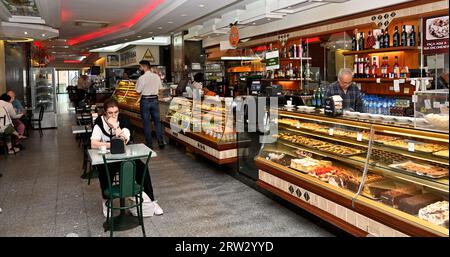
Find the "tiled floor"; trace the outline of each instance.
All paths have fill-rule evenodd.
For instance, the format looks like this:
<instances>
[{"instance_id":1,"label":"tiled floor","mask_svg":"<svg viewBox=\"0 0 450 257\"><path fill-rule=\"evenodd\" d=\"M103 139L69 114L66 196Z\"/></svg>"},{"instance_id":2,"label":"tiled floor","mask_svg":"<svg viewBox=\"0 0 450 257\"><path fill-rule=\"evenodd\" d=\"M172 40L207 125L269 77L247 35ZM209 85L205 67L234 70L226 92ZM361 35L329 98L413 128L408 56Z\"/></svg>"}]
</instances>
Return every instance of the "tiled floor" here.
<instances>
[{"instance_id":1,"label":"tiled floor","mask_svg":"<svg viewBox=\"0 0 450 257\"><path fill-rule=\"evenodd\" d=\"M66 236L71 233L88 237L110 236L103 232L102 224L105 219L102 214L101 198L98 180L93 180L90 186L87 181L80 179L82 159L82 153L71 133L71 126L74 122L73 116L67 112L66 96L60 96L60 111L57 130L45 130L42 138L35 132L24 143L26 150L8 158L0 157L0 172L4 174L0 181L0 207L4 210L0 215L0 236ZM194 159L175 147L170 145L162 151L157 150L159 156L151 160L150 166L155 195L165 212L163 216L145 218L147 236L332 236L329 232L235 179L213 165L201 159ZM140 227L132 230L116 233L115 236L141 236Z\"/></svg>"}]
</instances>

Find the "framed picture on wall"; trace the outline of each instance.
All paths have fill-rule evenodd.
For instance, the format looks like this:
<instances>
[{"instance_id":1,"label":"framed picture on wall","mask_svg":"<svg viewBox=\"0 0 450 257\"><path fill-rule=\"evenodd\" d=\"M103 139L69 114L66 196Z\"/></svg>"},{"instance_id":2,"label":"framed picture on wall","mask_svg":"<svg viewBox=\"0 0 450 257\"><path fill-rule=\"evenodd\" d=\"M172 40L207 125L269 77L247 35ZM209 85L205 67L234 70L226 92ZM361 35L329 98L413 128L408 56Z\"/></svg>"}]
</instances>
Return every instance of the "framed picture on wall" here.
<instances>
[{"instance_id":1,"label":"framed picture on wall","mask_svg":"<svg viewBox=\"0 0 450 257\"><path fill-rule=\"evenodd\" d=\"M107 55L107 66L110 67L115 67L120 66L120 64L119 55Z\"/></svg>"}]
</instances>

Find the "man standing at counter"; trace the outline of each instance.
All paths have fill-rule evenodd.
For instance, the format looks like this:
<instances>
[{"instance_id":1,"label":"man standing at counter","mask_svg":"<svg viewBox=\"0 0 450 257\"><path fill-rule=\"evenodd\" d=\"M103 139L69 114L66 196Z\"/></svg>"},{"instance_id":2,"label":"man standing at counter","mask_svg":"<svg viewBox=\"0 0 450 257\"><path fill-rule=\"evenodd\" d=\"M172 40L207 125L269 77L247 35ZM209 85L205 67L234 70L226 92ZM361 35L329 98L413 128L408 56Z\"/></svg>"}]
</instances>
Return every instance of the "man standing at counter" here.
<instances>
[{"instance_id":1,"label":"man standing at counter","mask_svg":"<svg viewBox=\"0 0 450 257\"><path fill-rule=\"evenodd\" d=\"M139 78L136 85L136 92L141 95L140 101L140 105L141 115L143 122L144 132L146 143L148 147L152 148L152 137L150 125L150 117L152 118L158 142L159 148L162 149L164 148L164 143L162 129L160 121L159 105L158 100L158 96L159 90L162 86L161 80L159 76L151 71L151 66L149 61L144 60L139 63L140 65L140 70L145 73L141 76Z\"/></svg>"},{"instance_id":2,"label":"man standing at counter","mask_svg":"<svg viewBox=\"0 0 450 257\"><path fill-rule=\"evenodd\" d=\"M362 112L362 104L361 93L358 87L352 81L353 77L353 73L349 68L344 68L339 70L338 77L338 81L335 82L329 85L327 90L325 94L325 98L327 98L336 95L340 95L343 100L343 109L351 109L358 112Z\"/></svg>"}]
</instances>

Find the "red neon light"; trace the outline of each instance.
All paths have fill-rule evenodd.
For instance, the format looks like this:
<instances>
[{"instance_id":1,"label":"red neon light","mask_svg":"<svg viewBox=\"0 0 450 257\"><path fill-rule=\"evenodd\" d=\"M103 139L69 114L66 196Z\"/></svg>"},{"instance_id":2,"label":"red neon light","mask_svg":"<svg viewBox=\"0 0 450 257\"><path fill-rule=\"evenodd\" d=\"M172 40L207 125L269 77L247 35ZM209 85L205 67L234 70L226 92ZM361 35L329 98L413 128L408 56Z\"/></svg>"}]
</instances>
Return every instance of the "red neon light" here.
<instances>
[{"instance_id":1,"label":"red neon light","mask_svg":"<svg viewBox=\"0 0 450 257\"><path fill-rule=\"evenodd\" d=\"M38 48L42 48L42 44L38 41L34 41L33 44L34 46Z\"/></svg>"},{"instance_id":2,"label":"red neon light","mask_svg":"<svg viewBox=\"0 0 450 257\"><path fill-rule=\"evenodd\" d=\"M311 38L307 38L306 41L308 43L320 42L320 37L315 37Z\"/></svg>"},{"instance_id":3,"label":"red neon light","mask_svg":"<svg viewBox=\"0 0 450 257\"><path fill-rule=\"evenodd\" d=\"M87 41L114 33L127 28L131 28L133 26L152 11L159 5L165 1L163 0L150 0L149 5L142 9L137 12L132 18L132 19L123 23L106 28L90 33L79 36L68 40L68 44L71 45L79 44L79 43Z\"/></svg>"},{"instance_id":4,"label":"red neon light","mask_svg":"<svg viewBox=\"0 0 450 257\"><path fill-rule=\"evenodd\" d=\"M64 60L64 63L74 63L77 64L82 62L79 60Z\"/></svg>"}]
</instances>

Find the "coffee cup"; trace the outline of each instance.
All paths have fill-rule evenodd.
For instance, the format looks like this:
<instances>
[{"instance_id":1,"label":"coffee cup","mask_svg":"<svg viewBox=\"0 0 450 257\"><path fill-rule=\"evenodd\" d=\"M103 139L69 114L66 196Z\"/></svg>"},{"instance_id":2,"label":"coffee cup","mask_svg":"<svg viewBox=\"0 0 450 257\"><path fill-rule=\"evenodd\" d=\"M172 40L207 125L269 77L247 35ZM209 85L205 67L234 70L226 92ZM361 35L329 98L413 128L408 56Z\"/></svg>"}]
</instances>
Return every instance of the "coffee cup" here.
<instances>
[{"instance_id":1,"label":"coffee cup","mask_svg":"<svg viewBox=\"0 0 450 257\"><path fill-rule=\"evenodd\" d=\"M106 153L107 149L106 146L100 146L100 152L102 153Z\"/></svg>"},{"instance_id":2,"label":"coffee cup","mask_svg":"<svg viewBox=\"0 0 450 257\"><path fill-rule=\"evenodd\" d=\"M292 101L290 100L288 100L287 103L288 106L292 106Z\"/></svg>"}]
</instances>

